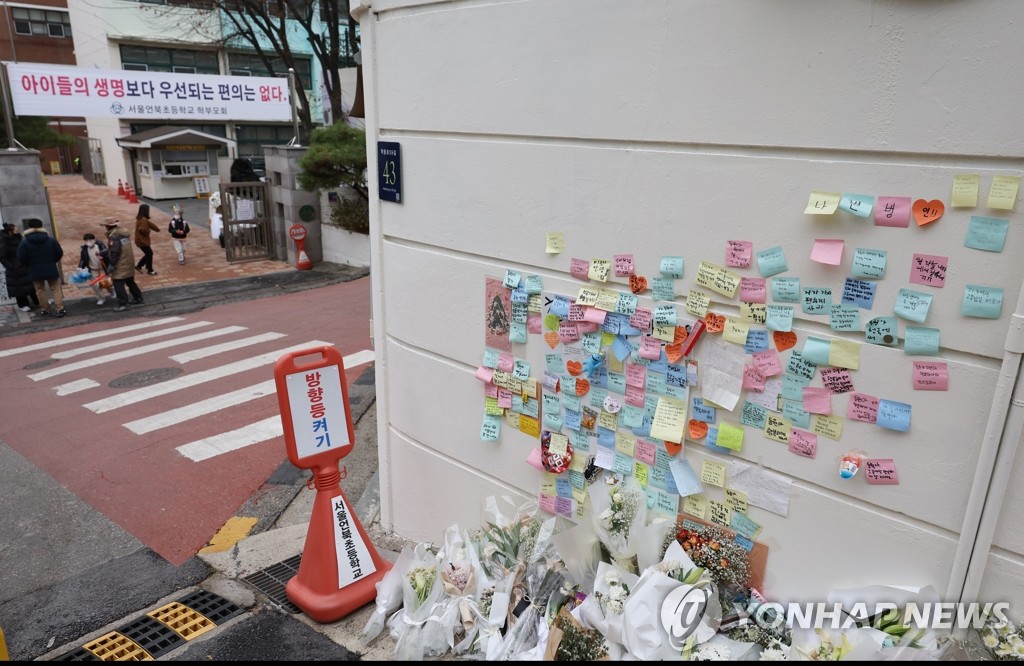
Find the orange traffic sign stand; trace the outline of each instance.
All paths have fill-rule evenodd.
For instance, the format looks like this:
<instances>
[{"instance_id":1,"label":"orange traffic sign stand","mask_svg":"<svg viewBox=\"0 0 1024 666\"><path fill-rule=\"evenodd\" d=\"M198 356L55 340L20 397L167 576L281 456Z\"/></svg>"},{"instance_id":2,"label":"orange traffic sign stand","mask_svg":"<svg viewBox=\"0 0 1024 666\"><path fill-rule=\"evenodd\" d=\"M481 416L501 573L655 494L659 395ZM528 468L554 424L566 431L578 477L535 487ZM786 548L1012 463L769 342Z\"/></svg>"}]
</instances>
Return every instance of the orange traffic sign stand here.
<instances>
[{"instance_id":1,"label":"orange traffic sign stand","mask_svg":"<svg viewBox=\"0 0 1024 666\"><path fill-rule=\"evenodd\" d=\"M350 452L354 443L354 433L345 381L342 355L333 347L322 346L283 355L276 363L274 371L288 457L296 467L314 470L315 498L298 573L286 583L286 594L293 603L315 621L329 624L375 600L377 584L392 566L376 551L340 486L339 460Z\"/></svg>"}]
</instances>

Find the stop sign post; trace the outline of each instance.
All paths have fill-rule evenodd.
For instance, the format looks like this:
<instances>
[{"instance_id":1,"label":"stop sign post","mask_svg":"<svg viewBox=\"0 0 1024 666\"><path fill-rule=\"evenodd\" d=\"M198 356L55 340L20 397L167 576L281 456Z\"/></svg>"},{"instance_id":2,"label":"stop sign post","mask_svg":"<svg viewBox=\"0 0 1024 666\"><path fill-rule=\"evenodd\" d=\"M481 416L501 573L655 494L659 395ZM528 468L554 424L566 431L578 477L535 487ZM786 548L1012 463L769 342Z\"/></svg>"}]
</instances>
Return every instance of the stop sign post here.
<instances>
[{"instance_id":1,"label":"stop sign post","mask_svg":"<svg viewBox=\"0 0 1024 666\"><path fill-rule=\"evenodd\" d=\"M351 452L355 439L341 353L331 345L286 353L275 363L274 374L288 459L298 468L314 470L316 494L298 573L285 584L287 597L311 618L320 623L334 622L372 601L376 596L376 585L391 567L377 552L340 487L339 461Z\"/></svg>"},{"instance_id":2,"label":"stop sign post","mask_svg":"<svg viewBox=\"0 0 1024 666\"><path fill-rule=\"evenodd\" d=\"M293 224L289 229L289 235L296 244L297 261L296 268L300 270L308 270L312 269L312 263L305 251L304 247L304 243L307 233L305 227L300 224Z\"/></svg>"}]
</instances>

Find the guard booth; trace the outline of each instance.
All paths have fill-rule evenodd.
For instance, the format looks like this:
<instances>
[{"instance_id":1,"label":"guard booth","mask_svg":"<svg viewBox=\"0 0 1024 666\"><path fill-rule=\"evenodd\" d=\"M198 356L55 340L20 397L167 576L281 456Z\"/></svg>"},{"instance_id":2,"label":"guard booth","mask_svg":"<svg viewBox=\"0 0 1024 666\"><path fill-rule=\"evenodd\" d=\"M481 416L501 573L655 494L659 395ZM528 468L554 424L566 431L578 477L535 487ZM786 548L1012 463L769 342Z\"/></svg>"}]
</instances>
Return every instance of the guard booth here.
<instances>
[{"instance_id":1,"label":"guard booth","mask_svg":"<svg viewBox=\"0 0 1024 666\"><path fill-rule=\"evenodd\" d=\"M137 194L156 200L207 196L212 191L216 191L221 181L218 165L218 153L225 147L233 148L237 143L233 140L216 136L185 127L165 126L118 138L118 144L129 151Z\"/></svg>"}]
</instances>

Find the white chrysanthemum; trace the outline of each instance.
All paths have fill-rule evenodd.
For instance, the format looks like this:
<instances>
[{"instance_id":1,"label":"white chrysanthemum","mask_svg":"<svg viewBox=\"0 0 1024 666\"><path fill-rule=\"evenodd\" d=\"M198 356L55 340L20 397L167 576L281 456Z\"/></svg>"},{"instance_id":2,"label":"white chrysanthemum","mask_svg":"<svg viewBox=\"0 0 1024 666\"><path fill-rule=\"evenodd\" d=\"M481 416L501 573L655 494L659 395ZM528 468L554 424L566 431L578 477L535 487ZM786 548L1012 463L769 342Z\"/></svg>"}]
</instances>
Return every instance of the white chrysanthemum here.
<instances>
[{"instance_id":1,"label":"white chrysanthemum","mask_svg":"<svg viewBox=\"0 0 1024 666\"><path fill-rule=\"evenodd\" d=\"M988 648L994 648L998 646L999 642L998 638L993 634L990 633L984 636L983 640L983 644Z\"/></svg>"},{"instance_id":2,"label":"white chrysanthemum","mask_svg":"<svg viewBox=\"0 0 1024 666\"><path fill-rule=\"evenodd\" d=\"M1013 645L1012 646L1012 653L1015 658L1020 659L1024 659L1024 643L1018 643Z\"/></svg>"},{"instance_id":3,"label":"white chrysanthemum","mask_svg":"<svg viewBox=\"0 0 1024 666\"><path fill-rule=\"evenodd\" d=\"M1024 644L1024 641L1019 634L1013 634L1009 636L1008 641L1011 646L1015 647L1018 645Z\"/></svg>"},{"instance_id":4,"label":"white chrysanthemum","mask_svg":"<svg viewBox=\"0 0 1024 666\"><path fill-rule=\"evenodd\" d=\"M606 572L604 579L609 585L613 585L617 583L620 579L618 573L613 569Z\"/></svg>"},{"instance_id":5,"label":"white chrysanthemum","mask_svg":"<svg viewBox=\"0 0 1024 666\"><path fill-rule=\"evenodd\" d=\"M610 599L607 603L607 608L608 612L615 614L622 614L624 607L622 602L616 599Z\"/></svg>"},{"instance_id":6,"label":"white chrysanthemum","mask_svg":"<svg viewBox=\"0 0 1024 666\"><path fill-rule=\"evenodd\" d=\"M700 661L728 661L731 656L731 652L727 646L723 645L717 645L705 644L696 649L692 656L693 660Z\"/></svg>"},{"instance_id":7,"label":"white chrysanthemum","mask_svg":"<svg viewBox=\"0 0 1024 666\"><path fill-rule=\"evenodd\" d=\"M769 647L762 650L759 661L775 661L788 660L789 658L788 652L776 647Z\"/></svg>"}]
</instances>

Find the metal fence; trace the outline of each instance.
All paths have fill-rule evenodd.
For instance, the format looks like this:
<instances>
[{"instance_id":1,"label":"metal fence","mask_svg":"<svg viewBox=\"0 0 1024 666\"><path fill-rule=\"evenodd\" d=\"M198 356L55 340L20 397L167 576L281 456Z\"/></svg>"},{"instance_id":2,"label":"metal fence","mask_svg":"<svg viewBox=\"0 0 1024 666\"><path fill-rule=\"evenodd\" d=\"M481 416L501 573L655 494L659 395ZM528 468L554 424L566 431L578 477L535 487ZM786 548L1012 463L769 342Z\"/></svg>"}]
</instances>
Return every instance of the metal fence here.
<instances>
[{"instance_id":1,"label":"metal fence","mask_svg":"<svg viewBox=\"0 0 1024 666\"><path fill-rule=\"evenodd\" d=\"M227 262L239 262L274 258L274 240L272 230L271 207L268 184L261 182L236 182L220 184L224 237Z\"/></svg>"}]
</instances>

